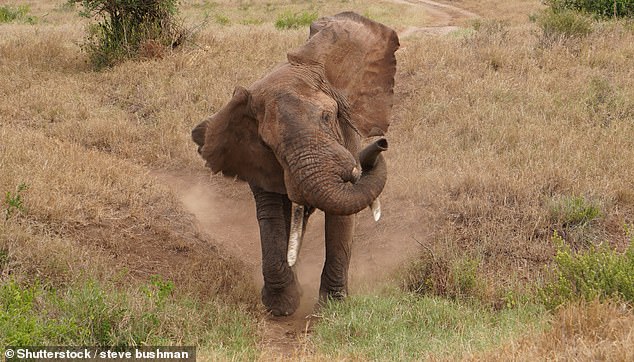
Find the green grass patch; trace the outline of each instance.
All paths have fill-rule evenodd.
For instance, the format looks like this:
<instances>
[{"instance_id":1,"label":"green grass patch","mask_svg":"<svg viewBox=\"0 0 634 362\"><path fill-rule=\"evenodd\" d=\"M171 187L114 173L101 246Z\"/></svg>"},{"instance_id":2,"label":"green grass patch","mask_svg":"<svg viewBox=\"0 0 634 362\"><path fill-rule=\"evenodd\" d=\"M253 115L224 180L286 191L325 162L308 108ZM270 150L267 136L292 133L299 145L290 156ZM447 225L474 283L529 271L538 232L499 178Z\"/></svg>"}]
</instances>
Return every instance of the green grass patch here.
<instances>
[{"instance_id":1,"label":"green grass patch","mask_svg":"<svg viewBox=\"0 0 634 362\"><path fill-rule=\"evenodd\" d=\"M141 345L171 345L175 344L194 345L216 356L252 359L257 355L256 345L257 339L255 320L247 314L214 300L200 302L186 296L179 296L174 284L159 277L153 277L149 282L134 289L123 291L92 281L88 281L61 289L52 289L39 284L24 286L10 280L0 284L0 346L51 345L85 345L108 346Z\"/></svg>"},{"instance_id":2,"label":"green grass patch","mask_svg":"<svg viewBox=\"0 0 634 362\"><path fill-rule=\"evenodd\" d=\"M221 14L216 14L214 17L215 22L220 25L227 25L230 23L230 19L225 15Z\"/></svg>"},{"instance_id":3,"label":"green grass patch","mask_svg":"<svg viewBox=\"0 0 634 362\"><path fill-rule=\"evenodd\" d=\"M568 244L558 235L554 234L553 241L557 247L552 274L552 281L546 283L541 289L539 294L544 304L549 308L555 308L567 302L581 299L589 301L596 299L604 300L608 298L616 298L630 303L634 303L634 240L630 240L630 244L625 252L621 253L604 244L597 246L592 246L587 250L574 253Z\"/></svg>"},{"instance_id":4,"label":"green grass patch","mask_svg":"<svg viewBox=\"0 0 634 362\"><path fill-rule=\"evenodd\" d=\"M323 318L315 327L313 341L319 353L335 358L348 358L363 360L422 360L432 357L459 357L465 354L490 348L533 328L540 328L546 315L541 307L533 305L526 305L515 308L498 311L472 304L466 304L434 297L421 297L414 294L397 294L382 296L352 296L344 302L329 303L322 310Z\"/></svg>"},{"instance_id":5,"label":"green grass patch","mask_svg":"<svg viewBox=\"0 0 634 362\"><path fill-rule=\"evenodd\" d=\"M33 16L28 15L30 8L28 5L21 5L16 7L5 5L0 7L0 23L7 23L15 21L24 22L30 24L36 24L37 18Z\"/></svg>"},{"instance_id":6,"label":"green grass patch","mask_svg":"<svg viewBox=\"0 0 634 362\"><path fill-rule=\"evenodd\" d=\"M318 18L318 12L309 12L305 11L298 13L293 13L288 11L279 15L275 23L275 27L280 30L285 29L294 29L309 25Z\"/></svg>"},{"instance_id":7,"label":"green grass patch","mask_svg":"<svg viewBox=\"0 0 634 362\"><path fill-rule=\"evenodd\" d=\"M599 218L602 214L599 206L595 203L581 196L574 196L572 197L563 197L555 199L552 201L550 209L550 216L551 220L565 227L584 227L593 221Z\"/></svg>"}]
</instances>

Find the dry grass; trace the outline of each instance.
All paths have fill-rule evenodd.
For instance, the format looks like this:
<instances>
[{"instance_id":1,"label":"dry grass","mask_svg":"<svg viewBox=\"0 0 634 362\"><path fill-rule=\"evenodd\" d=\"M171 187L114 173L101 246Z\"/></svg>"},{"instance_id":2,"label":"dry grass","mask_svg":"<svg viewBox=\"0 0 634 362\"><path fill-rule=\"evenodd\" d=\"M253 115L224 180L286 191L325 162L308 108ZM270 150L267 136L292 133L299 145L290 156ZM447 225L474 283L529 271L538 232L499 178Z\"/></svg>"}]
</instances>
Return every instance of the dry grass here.
<instances>
[{"instance_id":1,"label":"dry grass","mask_svg":"<svg viewBox=\"0 0 634 362\"><path fill-rule=\"evenodd\" d=\"M254 306L257 298L249 279L250 271L218 250L208 236L199 233L191 215L186 213L173 193L158 183L150 173L152 169L189 169L193 174L201 170L197 154L190 144L188 129L213 107L220 105L237 79L225 79L225 83L198 75L212 68L223 71L216 61L223 53L216 53L201 63L196 61L211 51L193 50L177 54L167 62L130 62L114 70L97 73L91 71L78 45L84 36L85 20L77 16L76 11L63 8L57 1L31 3L31 13L44 19L38 25L18 24L2 24L3 39L0 43L0 91L3 100L0 104L0 189L3 194L24 182L29 188L24 193L26 211L1 225L0 249L8 249L8 262L1 272L5 277L47 280L53 284L66 284L78 278L108 279L123 274L135 280L158 274L176 282L188 293L204 296L220 294L232 300ZM207 92L212 83L223 90ZM238 68L234 74L244 74L244 68Z\"/></svg>"},{"instance_id":2,"label":"dry grass","mask_svg":"<svg viewBox=\"0 0 634 362\"><path fill-rule=\"evenodd\" d=\"M515 0L511 1L489 0L447 0L442 2L464 9L468 10L488 19L495 19L514 24L518 24L525 23L528 19L528 17L544 7L541 1L537 0Z\"/></svg>"},{"instance_id":3,"label":"dry grass","mask_svg":"<svg viewBox=\"0 0 634 362\"><path fill-rule=\"evenodd\" d=\"M519 276L531 281L554 251L549 241L554 229L578 246L588 242L610 242L621 246L628 241L623 226L634 222L634 170L631 166L634 150L631 134L634 130L634 87L631 69L634 33L622 23L606 25L588 37L573 44L561 42L544 49L535 25L508 26L497 21L485 20L476 32L470 34L408 41L399 53L398 97L397 112L391 131L393 147L389 155L392 177L386 193L386 199L406 198L416 207L426 210L434 230L428 245L437 253L456 253L482 260L482 270L494 284L507 284ZM580 197L599 207L602 216L587 228L568 224L552 216L553 205L561 199Z\"/></svg>"},{"instance_id":4,"label":"dry grass","mask_svg":"<svg viewBox=\"0 0 634 362\"><path fill-rule=\"evenodd\" d=\"M248 85L285 58L285 52L305 41L307 29L278 31L272 26L276 15L287 10L297 12L314 8L290 1L241 3L188 1L183 6L183 16L195 26L208 14L211 23L197 33L196 41L162 59L127 63L102 72L92 72L80 47L86 21L56 1L30 1L31 13L43 19L36 25L3 23L0 51L0 192L12 191L21 183L27 183L26 210L0 225L0 251L8 250L8 261L0 264L3 279L9 276L24 281L39 279L62 285L79 278L113 279L123 273L134 281L159 273L195 295L217 295L252 309L257 297L243 264L213 247L213 235L202 235L171 191L158 183L151 170L197 174L204 171L189 137L190 127L225 103L235 85ZM623 226L634 223L634 95L634 30L626 22L596 24L594 32L582 40L545 45L528 15L541 8L538 1L505 2L461 0L449 2L492 19L477 20L478 31L462 31L442 37L406 37L398 53L397 100L390 136L390 179L384 194L387 224L405 221L403 234L414 237L443 260L476 260L491 299L538 279L554 252L549 239L555 229L576 247L607 241L620 248L628 242ZM555 318L552 332L493 353L491 359L511 353L520 359L610 357L632 350L632 336L626 332L633 315L612 304L564 308ZM412 7L351 1L319 4L320 16L351 8L400 29L425 25L427 15L403 10ZM602 216L582 228L552 215L558 201L578 197L599 208ZM227 26L213 21L215 14L229 18ZM410 215L401 208L402 204L415 209ZM565 322L580 314L578 324ZM408 220L422 213L424 219Z\"/></svg>"},{"instance_id":5,"label":"dry grass","mask_svg":"<svg viewBox=\"0 0 634 362\"><path fill-rule=\"evenodd\" d=\"M389 24L399 29L409 26L419 26L430 19L428 13L423 9L404 2L382 0L370 2L358 0L307 2L301 2L285 0L261 1L241 1L222 0L218 1L189 2L191 6L184 6L183 15L195 22L207 21L213 28L224 29L245 26L257 26L270 27L280 15L287 14L316 13L320 16L328 16L343 11L353 10L375 20Z\"/></svg>"},{"instance_id":6,"label":"dry grass","mask_svg":"<svg viewBox=\"0 0 634 362\"><path fill-rule=\"evenodd\" d=\"M473 356L467 360L487 361L530 360L555 360L576 361L591 360L614 361L631 361L634 357L634 334L631 329L634 322L634 314L624 306L616 303L605 303L593 302L589 304L574 304L558 311L553 317L550 328L546 331L539 333L532 333L512 343L507 344L496 350Z\"/></svg>"},{"instance_id":7,"label":"dry grass","mask_svg":"<svg viewBox=\"0 0 634 362\"><path fill-rule=\"evenodd\" d=\"M105 280L123 276L144 279L152 275L160 275L179 284L185 292L200 295L226 294L237 301L252 301L250 283L246 281L238 263L220 255L216 248L205 241L206 236L199 233L191 217L186 214L176 199L165 187L160 185L141 167L71 143L12 126L3 126L0 135L2 150L0 161L3 171L0 183L2 190L13 190L16 185L23 183L29 188L22 192L25 201L24 210L2 224L2 248L7 250L8 262L3 271L4 276L42 280L58 285L86 278Z\"/></svg>"}]
</instances>

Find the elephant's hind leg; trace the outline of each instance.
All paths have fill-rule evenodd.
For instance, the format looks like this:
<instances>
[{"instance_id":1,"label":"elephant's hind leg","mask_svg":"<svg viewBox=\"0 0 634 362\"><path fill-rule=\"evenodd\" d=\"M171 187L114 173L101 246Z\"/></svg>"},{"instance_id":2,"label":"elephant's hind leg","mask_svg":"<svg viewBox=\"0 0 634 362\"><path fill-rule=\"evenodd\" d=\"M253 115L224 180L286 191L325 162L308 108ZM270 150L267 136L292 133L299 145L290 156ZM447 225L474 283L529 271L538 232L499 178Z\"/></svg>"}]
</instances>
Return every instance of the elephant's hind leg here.
<instances>
[{"instance_id":1,"label":"elephant's hind leg","mask_svg":"<svg viewBox=\"0 0 634 362\"><path fill-rule=\"evenodd\" d=\"M281 316L293 314L300 303L300 295L296 275L287 262L287 253L291 204L286 195L265 191L258 187L251 185L251 189L255 198L257 211L257 218L259 223L262 252L262 268L264 279L264 286L262 290L262 302L271 313L276 316Z\"/></svg>"}]
</instances>

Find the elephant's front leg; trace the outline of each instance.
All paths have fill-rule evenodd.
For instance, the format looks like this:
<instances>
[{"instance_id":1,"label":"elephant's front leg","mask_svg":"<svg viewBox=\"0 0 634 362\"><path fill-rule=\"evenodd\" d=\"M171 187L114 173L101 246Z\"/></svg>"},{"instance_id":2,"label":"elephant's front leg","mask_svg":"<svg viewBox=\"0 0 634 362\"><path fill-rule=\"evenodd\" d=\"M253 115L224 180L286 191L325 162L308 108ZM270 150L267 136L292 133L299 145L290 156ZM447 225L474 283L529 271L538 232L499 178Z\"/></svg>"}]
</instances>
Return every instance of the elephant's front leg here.
<instances>
[{"instance_id":1,"label":"elephant's front leg","mask_svg":"<svg viewBox=\"0 0 634 362\"><path fill-rule=\"evenodd\" d=\"M300 295L296 275L287 262L287 253L291 205L286 195L265 191L258 187L251 185L251 189L255 198L257 211L257 218L259 223L262 252L262 268L264 279L264 285L262 291L262 302L271 313L276 316L283 316L292 314L298 307L300 300Z\"/></svg>"},{"instance_id":2,"label":"elephant's front leg","mask_svg":"<svg viewBox=\"0 0 634 362\"><path fill-rule=\"evenodd\" d=\"M351 250L355 220L355 215L349 215L345 216L326 214L325 219L326 259L321 277L320 294L320 300L324 301L328 298L337 299L342 299L348 294L348 272L351 254Z\"/></svg>"}]
</instances>

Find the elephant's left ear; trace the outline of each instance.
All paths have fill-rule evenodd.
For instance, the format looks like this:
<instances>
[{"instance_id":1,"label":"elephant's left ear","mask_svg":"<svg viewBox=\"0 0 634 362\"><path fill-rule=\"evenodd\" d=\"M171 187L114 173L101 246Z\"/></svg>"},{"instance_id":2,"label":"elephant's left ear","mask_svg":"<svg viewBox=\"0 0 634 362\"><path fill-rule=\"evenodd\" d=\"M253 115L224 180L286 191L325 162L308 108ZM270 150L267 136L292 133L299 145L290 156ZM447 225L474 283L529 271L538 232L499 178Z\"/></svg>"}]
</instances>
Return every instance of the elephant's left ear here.
<instances>
[{"instance_id":1,"label":"elephant's left ear","mask_svg":"<svg viewBox=\"0 0 634 362\"><path fill-rule=\"evenodd\" d=\"M292 52L288 53L288 61L293 64L318 65L323 67L325 77L330 84L345 96L350 106L352 122L364 136L383 135L388 129L393 101L394 78L396 70L395 52L399 46L399 40L395 31L384 25L352 12L344 12L334 16L319 19L312 24L310 30L310 37L306 44Z\"/></svg>"}]
</instances>

